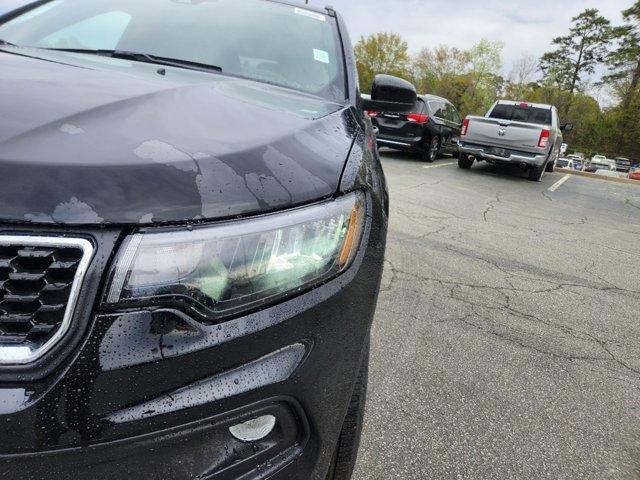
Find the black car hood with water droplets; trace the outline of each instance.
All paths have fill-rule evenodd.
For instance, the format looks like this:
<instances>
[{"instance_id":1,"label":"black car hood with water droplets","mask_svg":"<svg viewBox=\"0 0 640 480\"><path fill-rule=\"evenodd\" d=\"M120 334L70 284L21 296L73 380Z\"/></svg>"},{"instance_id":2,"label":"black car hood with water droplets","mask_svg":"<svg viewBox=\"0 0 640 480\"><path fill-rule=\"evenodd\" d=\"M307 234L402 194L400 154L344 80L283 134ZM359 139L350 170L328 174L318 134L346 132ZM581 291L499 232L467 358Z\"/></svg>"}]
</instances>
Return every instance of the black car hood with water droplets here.
<instances>
[{"instance_id":1,"label":"black car hood with water droplets","mask_svg":"<svg viewBox=\"0 0 640 480\"><path fill-rule=\"evenodd\" d=\"M157 73L158 66L84 55L53 53L2 47L0 61L0 221L54 224L145 224L216 219L277 210L331 196L337 192L341 175L357 129L350 110L322 99L266 84L219 75L167 68L165 76Z\"/></svg>"}]
</instances>

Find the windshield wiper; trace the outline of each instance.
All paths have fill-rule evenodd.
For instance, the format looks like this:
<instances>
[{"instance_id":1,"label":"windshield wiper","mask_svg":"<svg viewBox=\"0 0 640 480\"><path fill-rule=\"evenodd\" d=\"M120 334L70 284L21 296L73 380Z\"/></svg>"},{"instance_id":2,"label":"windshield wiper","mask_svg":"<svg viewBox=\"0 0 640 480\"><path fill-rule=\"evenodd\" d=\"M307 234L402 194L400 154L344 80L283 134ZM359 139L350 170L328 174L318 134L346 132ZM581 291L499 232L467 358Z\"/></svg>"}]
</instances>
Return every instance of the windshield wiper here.
<instances>
[{"instance_id":1,"label":"windshield wiper","mask_svg":"<svg viewBox=\"0 0 640 480\"><path fill-rule=\"evenodd\" d=\"M222 72L222 67L185 60L162 57L144 53L133 52L122 50L84 49L62 48L46 48L45 50L59 51L104 56L114 58L130 60L161 65L207 72Z\"/></svg>"},{"instance_id":2,"label":"windshield wiper","mask_svg":"<svg viewBox=\"0 0 640 480\"><path fill-rule=\"evenodd\" d=\"M0 39L0 46L18 46L14 44L2 39Z\"/></svg>"}]
</instances>

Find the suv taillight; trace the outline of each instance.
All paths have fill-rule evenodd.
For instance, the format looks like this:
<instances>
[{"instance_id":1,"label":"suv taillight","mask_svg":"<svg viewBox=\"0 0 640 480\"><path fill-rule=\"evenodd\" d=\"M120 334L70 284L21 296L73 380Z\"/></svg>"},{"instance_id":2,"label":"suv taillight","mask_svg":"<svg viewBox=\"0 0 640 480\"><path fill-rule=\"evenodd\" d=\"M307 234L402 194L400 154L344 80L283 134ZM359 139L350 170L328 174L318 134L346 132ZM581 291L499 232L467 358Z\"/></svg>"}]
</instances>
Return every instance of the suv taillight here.
<instances>
[{"instance_id":1,"label":"suv taillight","mask_svg":"<svg viewBox=\"0 0 640 480\"><path fill-rule=\"evenodd\" d=\"M547 148L549 141L550 134L550 130L546 129L543 129L540 136L538 144L538 147L543 148Z\"/></svg>"},{"instance_id":2,"label":"suv taillight","mask_svg":"<svg viewBox=\"0 0 640 480\"><path fill-rule=\"evenodd\" d=\"M470 123L469 119L464 119L462 126L461 132L461 136L466 136L467 132L468 132L469 123Z\"/></svg>"},{"instance_id":3,"label":"suv taillight","mask_svg":"<svg viewBox=\"0 0 640 480\"><path fill-rule=\"evenodd\" d=\"M424 114L408 114L406 119L410 122L418 123L423 124L427 123L429 120L429 116Z\"/></svg>"},{"instance_id":4,"label":"suv taillight","mask_svg":"<svg viewBox=\"0 0 640 480\"><path fill-rule=\"evenodd\" d=\"M375 111L366 111L367 115L370 117L377 117L379 114L379 112Z\"/></svg>"}]
</instances>

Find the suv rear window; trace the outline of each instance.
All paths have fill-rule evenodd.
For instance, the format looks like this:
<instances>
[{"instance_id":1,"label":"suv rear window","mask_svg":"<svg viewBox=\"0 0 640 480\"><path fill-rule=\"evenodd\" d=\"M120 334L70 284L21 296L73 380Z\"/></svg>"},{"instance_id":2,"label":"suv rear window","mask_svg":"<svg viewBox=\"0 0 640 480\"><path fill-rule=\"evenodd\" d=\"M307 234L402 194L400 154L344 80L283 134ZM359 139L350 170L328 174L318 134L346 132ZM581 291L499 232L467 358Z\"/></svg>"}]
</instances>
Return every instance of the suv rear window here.
<instances>
[{"instance_id":1,"label":"suv rear window","mask_svg":"<svg viewBox=\"0 0 640 480\"><path fill-rule=\"evenodd\" d=\"M550 125L552 122L552 118L551 109L549 109L516 105L498 104L491 112L489 116L490 118L544 125Z\"/></svg>"}]
</instances>

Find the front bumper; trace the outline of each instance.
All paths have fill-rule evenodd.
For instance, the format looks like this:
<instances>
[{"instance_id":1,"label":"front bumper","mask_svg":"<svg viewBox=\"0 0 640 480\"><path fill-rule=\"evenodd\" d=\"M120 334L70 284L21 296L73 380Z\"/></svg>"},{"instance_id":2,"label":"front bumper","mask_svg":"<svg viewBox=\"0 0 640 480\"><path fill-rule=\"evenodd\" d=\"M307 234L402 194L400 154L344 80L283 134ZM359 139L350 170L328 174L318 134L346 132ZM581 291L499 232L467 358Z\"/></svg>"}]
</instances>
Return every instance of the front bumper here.
<instances>
[{"instance_id":1,"label":"front bumper","mask_svg":"<svg viewBox=\"0 0 640 480\"><path fill-rule=\"evenodd\" d=\"M352 267L341 276L299 296L257 312L216 325L203 325L173 311L149 311L94 315L75 351L47 378L29 383L3 383L0 389L1 478L16 480L149 479L324 479L337 442L368 339L382 273L387 223L381 205L371 205L362 246ZM263 441L245 445L231 437L228 427L266 413L278 418L276 430Z\"/></svg>"},{"instance_id":2,"label":"front bumper","mask_svg":"<svg viewBox=\"0 0 640 480\"><path fill-rule=\"evenodd\" d=\"M495 155L488 152L491 147L459 141L459 152L474 156L478 159L487 161L491 163L522 166L523 164L530 167L539 167L544 166L548 158L548 153L540 154L531 153L508 149L505 149L509 155L506 157Z\"/></svg>"}]
</instances>

